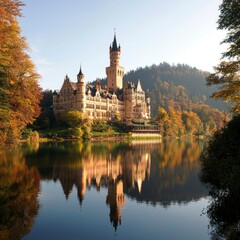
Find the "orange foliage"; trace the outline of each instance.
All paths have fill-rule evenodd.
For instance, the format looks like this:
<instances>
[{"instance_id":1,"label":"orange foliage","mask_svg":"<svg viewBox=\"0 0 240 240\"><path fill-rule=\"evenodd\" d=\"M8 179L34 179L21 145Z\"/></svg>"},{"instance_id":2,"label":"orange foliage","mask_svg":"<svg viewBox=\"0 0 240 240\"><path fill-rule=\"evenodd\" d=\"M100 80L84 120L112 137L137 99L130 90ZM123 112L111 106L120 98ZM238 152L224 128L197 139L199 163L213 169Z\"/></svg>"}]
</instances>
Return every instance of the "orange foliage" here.
<instances>
[{"instance_id":1,"label":"orange foliage","mask_svg":"<svg viewBox=\"0 0 240 240\"><path fill-rule=\"evenodd\" d=\"M38 83L39 76L32 61L27 53L28 47L24 37L21 36L21 31L17 19L21 14L20 7L24 5L21 1L13 0L1 0L0 5L0 81L1 79L0 102L1 105L0 110L0 134L3 138L1 143L13 143L19 136L18 131L26 127L26 125L32 123L40 113L39 102L41 98L41 90Z\"/></svg>"}]
</instances>

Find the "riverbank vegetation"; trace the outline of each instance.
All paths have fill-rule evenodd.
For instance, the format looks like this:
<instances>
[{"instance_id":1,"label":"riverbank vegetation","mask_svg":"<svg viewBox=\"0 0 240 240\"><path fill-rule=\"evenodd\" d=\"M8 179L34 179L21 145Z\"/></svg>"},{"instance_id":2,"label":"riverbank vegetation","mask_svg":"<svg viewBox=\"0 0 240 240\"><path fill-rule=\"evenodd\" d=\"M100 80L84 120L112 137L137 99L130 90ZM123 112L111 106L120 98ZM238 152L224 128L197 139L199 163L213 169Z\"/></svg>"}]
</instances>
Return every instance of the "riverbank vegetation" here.
<instances>
[{"instance_id":1,"label":"riverbank vegetation","mask_svg":"<svg viewBox=\"0 0 240 240\"><path fill-rule=\"evenodd\" d=\"M125 126L120 123L122 122L108 122L101 120L91 120L85 117L82 113L72 109L66 111L57 116L58 122L55 118L52 107L52 90L46 90L42 92L43 97L40 103L41 111L40 115L34 123L29 127L32 129L40 132L41 137L46 137L50 139L61 139L59 138L68 139L86 139L102 137L107 137L128 136L128 134L125 130ZM196 113L192 108L192 112L187 110L181 111L170 107L166 109L161 107L158 108L157 114L153 115L151 123L159 125L161 135L164 137L176 138L187 137L211 136L216 130L221 129L225 122L230 121L227 113L216 109L212 109L207 105L200 108L196 104ZM140 123L144 125L145 123Z\"/></svg>"},{"instance_id":2,"label":"riverbank vegetation","mask_svg":"<svg viewBox=\"0 0 240 240\"><path fill-rule=\"evenodd\" d=\"M240 133L240 100L239 96L240 88L240 77L239 73L240 65L240 5L238 0L223 0L220 6L220 14L217 28L227 30L227 35L223 43L229 44L228 50L223 54L223 58L219 65L215 67L215 72L209 75L206 82L211 86L215 85L220 87L217 91L213 93L212 97L216 99L221 99L224 101L231 102L232 106L233 119L229 122L220 130L216 132L208 143L206 148L201 157L201 180L209 186L210 203L206 210L206 212L210 220L211 239L240 239L240 209L239 205L240 195L240 185L239 181L240 171L240 149L239 145Z\"/></svg>"},{"instance_id":3,"label":"riverbank vegetation","mask_svg":"<svg viewBox=\"0 0 240 240\"><path fill-rule=\"evenodd\" d=\"M28 46L24 37L22 37L18 21L18 18L22 16L21 12L21 8L24 4L20 1L16 0L1 0L0 5L0 81L0 146L9 145L14 145L19 141L22 131L37 118L40 112L39 102L41 98L41 90L38 83L39 77L40 77L28 53Z\"/></svg>"},{"instance_id":4,"label":"riverbank vegetation","mask_svg":"<svg viewBox=\"0 0 240 240\"><path fill-rule=\"evenodd\" d=\"M104 122L99 120L92 121L85 117L81 113L71 109L65 112L55 118L52 107L52 90L41 91L38 82L39 76L33 63L28 54L28 46L24 37L21 36L21 30L18 23L18 17L22 17L21 8L24 4L20 1L16 0L3 0L0 4L0 79L0 146L13 145L19 142L20 139L37 139L35 131L39 132L41 136L52 138L59 138L88 139L97 136L114 136L127 134L121 124ZM171 65L167 63L161 63L158 65L152 65L151 67L139 68L126 74L123 80L130 79L136 82L140 77L143 89L149 89L145 92L151 98L152 123L159 125L162 135L174 138L188 136L192 137L205 135L209 136L222 127L229 119L228 114L222 111L227 108L218 102L214 102L207 97L213 92L205 86L204 80L208 73L183 64ZM105 80L104 78L101 82L104 86ZM209 80L208 85L214 85ZM211 74L209 79L214 77Z\"/></svg>"}]
</instances>

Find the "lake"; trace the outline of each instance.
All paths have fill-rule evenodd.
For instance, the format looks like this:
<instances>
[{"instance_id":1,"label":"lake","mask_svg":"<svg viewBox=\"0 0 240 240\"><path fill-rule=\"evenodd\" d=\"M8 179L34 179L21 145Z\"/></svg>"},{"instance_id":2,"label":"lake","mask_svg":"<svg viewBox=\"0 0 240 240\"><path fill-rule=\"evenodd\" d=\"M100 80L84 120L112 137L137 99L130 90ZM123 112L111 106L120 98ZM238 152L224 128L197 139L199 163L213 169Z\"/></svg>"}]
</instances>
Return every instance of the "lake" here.
<instances>
[{"instance_id":1,"label":"lake","mask_svg":"<svg viewBox=\"0 0 240 240\"><path fill-rule=\"evenodd\" d=\"M97 143L84 142L72 143L44 143L33 145L25 144L17 149L0 152L0 239L66 239L70 240L85 239L151 239L174 240L189 239L200 240L209 239L209 219L203 213L209 202L207 188L199 181L199 158L204 146L204 141L152 141L134 141L126 143L111 142Z\"/></svg>"}]
</instances>

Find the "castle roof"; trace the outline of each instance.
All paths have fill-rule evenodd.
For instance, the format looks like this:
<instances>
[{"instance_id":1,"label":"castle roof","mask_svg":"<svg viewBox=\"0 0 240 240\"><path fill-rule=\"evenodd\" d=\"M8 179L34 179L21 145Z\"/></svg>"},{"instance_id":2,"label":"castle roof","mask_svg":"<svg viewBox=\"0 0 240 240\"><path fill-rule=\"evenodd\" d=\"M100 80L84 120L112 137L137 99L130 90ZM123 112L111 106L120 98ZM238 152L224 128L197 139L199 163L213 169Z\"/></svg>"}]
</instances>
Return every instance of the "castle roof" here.
<instances>
[{"instance_id":1,"label":"castle roof","mask_svg":"<svg viewBox=\"0 0 240 240\"><path fill-rule=\"evenodd\" d=\"M85 94L91 94L92 97L96 96L96 93L99 92L101 98L108 99L106 98L112 99L112 97L115 93L118 100L124 101L123 100L123 89L118 89L117 92L112 91L114 90L102 89L104 88L97 90L99 89L95 88L97 87L90 84L87 84L86 86L86 90Z\"/></svg>"},{"instance_id":2,"label":"castle roof","mask_svg":"<svg viewBox=\"0 0 240 240\"><path fill-rule=\"evenodd\" d=\"M75 82L70 82L70 84L74 91L75 90L77 89L77 86Z\"/></svg>"},{"instance_id":3,"label":"castle roof","mask_svg":"<svg viewBox=\"0 0 240 240\"><path fill-rule=\"evenodd\" d=\"M110 45L110 50L113 51L120 51L120 44L118 48L117 46L116 33L115 35L114 33L114 37L113 42L111 47Z\"/></svg>"},{"instance_id":4,"label":"castle roof","mask_svg":"<svg viewBox=\"0 0 240 240\"><path fill-rule=\"evenodd\" d=\"M82 72L81 66L80 64L80 69L78 75L76 76L83 76L84 74Z\"/></svg>"}]
</instances>

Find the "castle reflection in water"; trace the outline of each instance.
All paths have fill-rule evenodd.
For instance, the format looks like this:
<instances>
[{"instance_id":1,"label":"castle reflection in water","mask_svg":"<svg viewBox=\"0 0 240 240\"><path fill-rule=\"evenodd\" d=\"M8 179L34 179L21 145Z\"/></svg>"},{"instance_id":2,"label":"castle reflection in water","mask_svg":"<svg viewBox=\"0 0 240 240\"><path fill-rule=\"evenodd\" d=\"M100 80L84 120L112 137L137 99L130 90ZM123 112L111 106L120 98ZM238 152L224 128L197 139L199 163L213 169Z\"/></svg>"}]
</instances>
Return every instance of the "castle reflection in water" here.
<instances>
[{"instance_id":1,"label":"castle reflection in water","mask_svg":"<svg viewBox=\"0 0 240 240\"><path fill-rule=\"evenodd\" d=\"M147 152L142 153L141 149L137 155L136 149L133 151L121 151L115 154L108 154L110 155L100 154L92 151L81 159L81 165L72 166L71 163L68 168L65 164L54 164L52 170L52 178L55 180L59 180L62 186L62 187L67 200L74 186L76 187L79 201L81 206L82 206L86 189L95 186L98 191L100 191L101 187L108 187L108 193L106 197L106 202L110 208L110 220L114 227L117 228L118 224L121 224L121 208L125 203L124 189L125 191L136 188L139 193L141 192L142 183L150 174L151 154Z\"/></svg>"},{"instance_id":2,"label":"castle reflection in water","mask_svg":"<svg viewBox=\"0 0 240 240\"><path fill-rule=\"evenodd\" d=\"M99 144L83 143L69 144L48 144L47 147L43 145L27 156L28 165L33 165L38 168L42 180L52 180L60 182L67 200L75 186L76 186L80 207L84 207L84 199L87 189L96 188L98 192L103 188L108 189L106 199L106 203L110 209L110 220L115 229L121 224L122 218L121 209L125 204L125 195L138 201L150 202L152 204L160 203L164 206L168 206L172 202L185 202L200 198L206 195L206 191L202 188L197 179L198 167L198 159L202 150L202 145L196 142L192 142L187 144L178 142L165 144L158 142L153 143L149 142L147 144L141 141L125 144L115 144L109 143Z\"/></svg>"}]
</instances>

